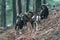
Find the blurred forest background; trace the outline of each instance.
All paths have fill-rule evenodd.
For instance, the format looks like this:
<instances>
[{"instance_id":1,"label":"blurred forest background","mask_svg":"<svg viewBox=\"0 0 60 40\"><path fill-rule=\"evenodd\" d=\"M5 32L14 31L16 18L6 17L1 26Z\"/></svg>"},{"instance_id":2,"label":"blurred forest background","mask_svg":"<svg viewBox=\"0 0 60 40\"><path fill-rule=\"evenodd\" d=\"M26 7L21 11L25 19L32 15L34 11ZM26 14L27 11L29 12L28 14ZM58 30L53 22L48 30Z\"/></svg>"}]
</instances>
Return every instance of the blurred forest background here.
<instances>
[{"instance_id":1,"label":"blurred forest background","mask_svg":"<svg viewBox=\"0 0 60 40\"><path fill-rule=\"evenodd\" d=\"M0 0L0 40L15 40L16 39L17 40L17 39L20 40L21 39L22 40L22 39L26 39L26 40L33 40L34 39L34 40L60 40L60 0ZM29 22L26 29L24 29L23 33L22 33L22 35L15 35L15 32L16 30L14 29L14 25L16 23L16 16L18 16L20 13L24 13L30 11L34 13L36 12L37 13L37 11L40 11L41 9L40 8L41 8L41 5L43 5L43 4L47 4L48 8L49 8L49 15L47 19L41 20L41 22L39 26L39 28L40 30L38 31L39 33L36 34L35 33L31 33L32 30L31 29L30 27L31 27L31 24ZM8 31L7 29L9 29ZM36 9L35 9L36 6ZM1 30L1 29L3 29ZM12 28L11 27L12 27ZM7 30L7 31L6 31ZM1 34L2 33L2 34Z\"/></svg>"},{"instance_id":2,"label":"blurred forest background","mask_svg":"<svg viewBox=\"0 0 60 40\"><path fill-rule=\"evenodd\" d=\"M6 18L6 20L4 19L4 21L6 21L6 23L5 23L7 27L11 26L13 24L13 1L16 1L17 2L17 0L0 0L0 27L1 27L3 20L1 19ZM60 5L60 0L46 0L47 5L48 4L49 9L53 9L56 6ZM29 11L33 11L33 2L34 0L30 0L30 3L29 3ZM22 4L22 10L24 12L25 11L25 3L26 3L26 0L21 0L21 4ZM3 8L4 1L5 1L6 10L5 11L3 10L4 8ZM4 11L6 14L3 14ZM41 3L44 4L42 3L44 1L42 0L42 2ZM4 15L6 15L6 17ZM3 15L2 14L3 14Z\"/></svg>"}]
</instances>

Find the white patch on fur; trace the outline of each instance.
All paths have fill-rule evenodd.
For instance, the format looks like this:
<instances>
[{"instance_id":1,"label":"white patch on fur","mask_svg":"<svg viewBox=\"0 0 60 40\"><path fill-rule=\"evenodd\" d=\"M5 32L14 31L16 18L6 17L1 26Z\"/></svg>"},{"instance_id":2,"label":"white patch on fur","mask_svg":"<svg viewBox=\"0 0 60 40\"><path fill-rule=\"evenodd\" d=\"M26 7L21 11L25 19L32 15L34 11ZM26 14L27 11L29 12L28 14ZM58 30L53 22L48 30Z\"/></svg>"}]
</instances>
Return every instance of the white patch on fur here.
<instances>
[{"instance_id":1,"label":"white patch on fur","mask_svg":"<svg viewBox=\"0 0 60 40\"><path fill-rule=\"evenodd\" d=\"M41 17L40 16L36 16L36 21L40 21L41 19ZM31 18L34 19L35 19L35 15Z\"/></svg>"},{"instance_id":2,"label":"white patch on fur","mask_svg":"<svg viewBox=\"0 0 60 40\"><path fill-rule=\"evenodd\" d=\"M36 16L36 21L40 21L41 19L41 17L40 16Z\"/></svg>"},{"instance_id":3,"label":"white patch on fur","mask_svg":"<svg viewBox=\"0 0 60 40\"><path fill-rule=\"evenodd\" d=\"M35 18L35 14L32 18L33 20Z\"/></svg>"},{"instance_id":4,"label":"white patch on fur","mask_svg":"<svg viewBox=\"0 0 60 40\"><path fill-rule=\"evenodd\" d=\"M18 18L16 21L17 24L18 20Z\"/></svg>"}]
</instances>

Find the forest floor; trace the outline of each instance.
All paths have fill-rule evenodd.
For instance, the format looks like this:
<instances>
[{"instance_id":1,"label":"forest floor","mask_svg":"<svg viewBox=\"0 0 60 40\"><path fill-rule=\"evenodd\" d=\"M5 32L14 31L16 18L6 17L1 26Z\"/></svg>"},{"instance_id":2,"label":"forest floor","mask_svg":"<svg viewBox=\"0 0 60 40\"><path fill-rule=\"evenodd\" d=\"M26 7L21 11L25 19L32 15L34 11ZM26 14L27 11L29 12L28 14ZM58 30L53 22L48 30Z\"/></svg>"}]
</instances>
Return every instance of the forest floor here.
<instances>
[{"instance_id":1,"label":"forest floor","mask_svg":"<svg viewBox=\"0 0 60 40\"><path fill-rule=\"evenodd\" d=\"M39 33L31 33L31 28L30 28L31 26L29 22L27 27L29 27L24 34L21 34L21 35L15 35L13 34L15 31L14 28L8 30L0 35L0 40L60 40L60 11L56 11L57 9L56 10L51 10L49 16L47 19L41 21L39 28L40 28L40 30ZM58 10L59 10L59 9Z\"/></svg>"}]
</instances>

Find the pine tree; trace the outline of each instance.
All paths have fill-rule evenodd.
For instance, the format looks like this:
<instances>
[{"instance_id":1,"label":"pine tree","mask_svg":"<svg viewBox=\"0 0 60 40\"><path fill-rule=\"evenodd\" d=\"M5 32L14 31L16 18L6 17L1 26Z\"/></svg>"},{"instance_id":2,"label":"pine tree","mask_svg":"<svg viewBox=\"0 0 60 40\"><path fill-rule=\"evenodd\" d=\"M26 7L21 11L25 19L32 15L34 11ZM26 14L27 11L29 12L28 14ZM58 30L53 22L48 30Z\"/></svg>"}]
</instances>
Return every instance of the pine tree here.
<instances>
[{"instance_id":1,"label":"pine tree","mask_svg":"<svg viewBox=\"0 0 60 40\"><path fill-rule=\"evenodd\" d=\"M18 8L19 12L18 10L19 14L22 13L22 9L21 0L18 0Z\"/></svg>"},{"instance_id":2,"label":"pine tree","mask_svg":"<svg viewBox=\"0 0 60 40\"><path fill-rule=\"evenodd\" d=\"M17 16L16 9L16 0L13 0L13 25L16 24L16 14Z\"/></svg>"},{"instance_id":3,"label":"pine tree","mask_svg":"<svg viewBox=\"0 0 60 40\"><path fill-rule=\"evenodd\" d=\"M36 0L36 12L40 11L41 5L41 0Z\"/></svg>"},{"instance_id":4,"label":"pine tree","mask_svg":"<svg viewBox=\"0 0 60 40\"><path fill-rule=\"evenodd\" d=\"M29 6L30 0L26 0L26 12L30 11L29 10Z\"/></svg>"},{"instance_id":5,"label":"pine tree","mask_svg":"<svg viewBox=\"0 0 60 40\"><path fill-rule=\"evenodd\" d=\"M46 4L46 0L43 0L43 4Z\"/></svg>"},{"instance_id":6,"label":"pine tree","mask_svg":"<svg viewBox=\"0 0 60 40\"><path fill-rule=\"evenodd\" d=\"M2 0L1 7L1 26L6 27L6 0Z\"/></svg>"}]
</instances>

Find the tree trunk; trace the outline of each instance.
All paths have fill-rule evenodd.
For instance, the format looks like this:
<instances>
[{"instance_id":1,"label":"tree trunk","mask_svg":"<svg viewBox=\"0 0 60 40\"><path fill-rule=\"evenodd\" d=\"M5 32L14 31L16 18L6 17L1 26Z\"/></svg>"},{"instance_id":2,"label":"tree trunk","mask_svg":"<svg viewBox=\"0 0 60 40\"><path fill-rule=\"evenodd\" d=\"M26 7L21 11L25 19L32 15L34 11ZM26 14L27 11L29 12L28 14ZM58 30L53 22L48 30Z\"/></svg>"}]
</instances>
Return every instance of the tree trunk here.
<instances>
[{"instance_id":1,"label":"tree trunk","mask_svg":"<svg viewBox=\"0 0 60 40\"><path fill-rule=\"evenodd\" d=\"M35 15L36 11L36 0L33 0L33 12Z\"/></svg>"},{"instance_id":2,"label":"tree trunk","mask_svg":"<svg viewBox=\"0 0 60 40\"><path fill-rule=\"evenodd\" d=\"M21 1L25 3L22 3L22 13L25 13L26 11L26 0Z\"/></svg>"},{"instance_id":3,"label":"tree trunk","mask_svg":"<svg viewBox=\"0 0 60 40\"><path fill-rule=\"evenodd\" d=\"M29 10L29 6L30 0L26 0L26 12L30 11Z\"/></svg>"},{"instance_id":4,"label":"tree trunk","mask_svg":"<svg viewBox=\"0 0 60 40\"><path fill-rule=\"evenodd\" d=\"M21 0L18 0L18 6L19 14L23 12L22 11Z\"/></svg>"},{"instance_id":5,"label":"tree trunk","mask_svg":"<svg viewBox=\"0 0 60 40\"><path fill-rule=\"evenodd\" d=\"M43 4L46 4L46 0L43 0Z\"/></svg>"},{"instance_id":6,"label":"tree trunk","mask_svg":"<svg viewBox=\"0 0 60 40\"><path fill-rule=\"evenodd\" d=\"M16 0L13 0L13 25L16 24L16 14L17 16L16 9Z\"/></svg>"},{"instance_id":7,"label":"tree trunk","mask_svg":"<svg viewBox=\"0 0 60 40\"><path fill-rule=\"evenodd\" d=\"M41 0L36 0L36 12L40 11L38 12L40 12L41 6Z\"/></svg>"},{"instance_id":8,"label":"tree trunk","mask_svg":"<svg viewBox=\"0 0 60 40\"><path fill-rule=\"evenodd\" d=\"M19 15L18 4L18 0L16 0L16 7L17 17Z\"/></svg>"},{"instance_id":9,"label":"tree trunk","mask_svg":"<svg viewBox=\"0 0 60 40\"><path fill-rule=\"evenodd\" d=\"M1 26L6 27L6 0L2 0L1 4L2 2L1 9Z\"/></svg>"}]
</instances>

